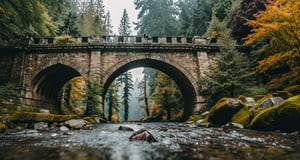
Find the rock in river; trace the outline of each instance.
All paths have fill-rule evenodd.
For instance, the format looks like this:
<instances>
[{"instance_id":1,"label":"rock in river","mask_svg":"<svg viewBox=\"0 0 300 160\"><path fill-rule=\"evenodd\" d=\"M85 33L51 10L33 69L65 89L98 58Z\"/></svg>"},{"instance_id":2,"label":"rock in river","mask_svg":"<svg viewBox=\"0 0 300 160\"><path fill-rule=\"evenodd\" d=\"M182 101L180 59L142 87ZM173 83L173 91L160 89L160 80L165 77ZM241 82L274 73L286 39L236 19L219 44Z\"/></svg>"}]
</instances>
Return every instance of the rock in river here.
<instances>
[{"instance_id":1,"label":"rock in river","mask_svg":"<svg viewBox=\"0 0 300 160\"><path fill-rule=\"evenodd\" d=\"M125 131L134 131L132 128L123 126L120 126L118 130Z\"/></svg>"},{"instance_id":2,"label":"rock in river","mask_svg":"<svg viewBox=\"0 0 300 160\"><path fill-rule=\"evenodd\" d=\"M67 121L66 120L65 125L66 125L74 129L81 129L85 124L86 126L86 122L84 120L80 119L72 119Z\"/></svg>"},{"instance_id":3,"label":"rock in river","mask_svg":"<svg viewBox=\"0 0 300 160\"><path fill-rule=\"evenodd\" d=\"M151 133L144 129L141 129L137 131L132 134L129 139L132 140L144 141L151 142L157 142L157 141Z\"/></svg>"}]
</instances>

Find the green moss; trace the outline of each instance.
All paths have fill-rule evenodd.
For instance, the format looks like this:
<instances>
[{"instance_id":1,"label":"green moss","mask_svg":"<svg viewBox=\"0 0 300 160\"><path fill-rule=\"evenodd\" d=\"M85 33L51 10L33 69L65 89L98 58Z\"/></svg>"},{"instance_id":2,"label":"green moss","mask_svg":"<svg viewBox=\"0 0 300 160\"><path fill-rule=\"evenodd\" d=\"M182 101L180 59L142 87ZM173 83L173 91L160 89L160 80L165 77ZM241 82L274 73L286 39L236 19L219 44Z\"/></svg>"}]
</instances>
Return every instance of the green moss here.
<instances>
[{"instance_id":1,"label":"green moss","mask_svg":"<svg viewBox=\"0 0 300 160\"><path fill-rule=\"evenodd\" d=\"M277 111L277 121L278 129L285 131L296 131L294 130L300 131L300 123L299 125L300 119L300 95L288 99L278 106Z\"/></svg>"},{"instance_id":2,"label":"green moss","mask_svg":"<svg viewBox=\"0 0 300 160\"><path fill-rule=\"evenodd\" d=\"M0 133L6 132L5 131L7 128L5 124L1 123L0 124Z\"/></svg>"},{"instance_id":3,"label":"green moss","mask_svg":"<svg viewBox=\"0 0 300 160\"><path fill-rule=\"evenodd\" d=\"M223 98L222 99L218 101L216 105L211 109L209 114L208 115L208 121L214 123L212 124L217 124L221 125L230 122L234 114L238 112L243 106L241 101L237 99ZM239 103L232 105L227 102L231 100L239 101L237 102Z\"/></svg>"},{"instance_id":4,"label":"green moss","mask_svg":"<svg viewBox=\"0 0 300 160\"><path fill-rule=\"evenodd\" d=\"M53 121L57 122L61 122L66 121L71 119L75 119L80 118L76 115L56 115L55 114L54 119Z\"/></svg>"},{"instance_id":5,"label":"green moss","mask_svg":"<svg viewBox=\"0 0 300 160\"><path fill-rule=\"evenodd\" d=\"M75 115L57 115L44 113L26 112L16 112L14 116L13 116L11 120L13 121L20 122L42 122L40 121L49 122L62 122L70 119L77 118L79 117Z\"/></svg>"},{"instance_id":6,"label":"green moss","mask_svg":"<svg viewBox=\"0 0 300 160\"><path fill-rule=\"evenodd\" d=\"M195 115L193 115L189 116L188 122L189 121L194 121L194 122L204 117L200 116L202 115L197 114Z\"/></svg>"},{"instance_id":7,"label":"green moss","mask_svg":"<svg viewBox=\"0 0 300 160\"><path fill-rule=\"evenodd\" d=\"M85 117L81 119L85 120L87 123L88 124L93 124L97 123L95 119L91 117Z\"/></svg>"},{"instance_id":8,"label":"green moss","mask_svg":"<svg viewBox=\"0 0 300 160\"><path fill-rule=\"evenodd\" d=\"M241 124L245 126L246 126L251 122L249 122L251 119L250 113L251 114L250 110L247 106L243 106L232 118L231 121L237 123Z\"/></svg>"},{"instance_id":9,"label":"green moss","mask_svg":"<svg viewBox=\"0 0 300 160\"><path fill-rule=\"evenodd\" d=\"M276 111L278 106L274 106L269 108L259 111L261 112L257 112L258 114L254 116L254 117L250 124L249 123L249 128L259 130L272 130L276 129L275 123L276 121Z\"/></svg>"}]
</instances>

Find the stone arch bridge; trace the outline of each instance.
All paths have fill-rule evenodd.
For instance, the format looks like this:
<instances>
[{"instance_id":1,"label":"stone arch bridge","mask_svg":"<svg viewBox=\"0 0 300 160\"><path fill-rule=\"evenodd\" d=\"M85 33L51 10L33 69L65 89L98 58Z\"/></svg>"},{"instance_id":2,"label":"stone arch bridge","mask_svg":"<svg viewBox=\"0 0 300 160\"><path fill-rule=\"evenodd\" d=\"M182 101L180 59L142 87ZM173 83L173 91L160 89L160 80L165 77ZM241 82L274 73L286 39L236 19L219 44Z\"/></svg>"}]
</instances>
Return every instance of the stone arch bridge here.
<instances>
[{"instance_id":1,"label":"stone arch bridge","mask_svg":"<svg viewBox=\"0 0 300 160\"><path fill-rule=\"evenodd\" d=\"M204 72L208 71L209 59L209 55L218 51L218 46L210 44L204 39L192 39L192 37L132 37L104 36L99 38L78 38L79 42L75 44L57 45L52 38L46 39L34 39L26 42L27 44L22 47L2 47L0 50L0 74L9 81L16 84L21 93L23 105L44 108L49 108L57 106L59 91L64 84L74 77L81 76L87 78L91 74L100 85L104 87L104 95L111 82L122 73L130 69L138 67L149 67L160 70L170 76L178 85L184 97L184 115L188 116L199 109L205 102L198 91L197 81L202 77Z\"/></svg>"}]
</instances>

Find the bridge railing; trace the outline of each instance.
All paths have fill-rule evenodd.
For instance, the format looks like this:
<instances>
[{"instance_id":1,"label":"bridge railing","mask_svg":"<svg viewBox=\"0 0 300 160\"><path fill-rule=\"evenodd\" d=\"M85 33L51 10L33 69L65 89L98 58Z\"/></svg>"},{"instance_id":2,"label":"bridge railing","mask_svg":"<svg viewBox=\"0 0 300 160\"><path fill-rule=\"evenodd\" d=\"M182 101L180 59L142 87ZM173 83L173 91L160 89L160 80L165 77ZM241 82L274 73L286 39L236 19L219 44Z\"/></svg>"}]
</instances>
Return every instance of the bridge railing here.
<instances>
[{"instance_id":1,"label":"bridge railing","mask_svg":"<svg viewBox=\"0 0 300 160\"><path fill-rule=\"evenodd\" d=\"M201 44L205 45L208 44L208 40L197 36L198 37L170 36L150 36L143 34L145 35L137 36L118 36L114 35L104 36L82 37L76 38L77 42L77 43L82 44L146 44L194 44L192 43ZM28 41L29 45L48 45L55 44L55 38L33 38Z\"/></svg>"}]
</instances>

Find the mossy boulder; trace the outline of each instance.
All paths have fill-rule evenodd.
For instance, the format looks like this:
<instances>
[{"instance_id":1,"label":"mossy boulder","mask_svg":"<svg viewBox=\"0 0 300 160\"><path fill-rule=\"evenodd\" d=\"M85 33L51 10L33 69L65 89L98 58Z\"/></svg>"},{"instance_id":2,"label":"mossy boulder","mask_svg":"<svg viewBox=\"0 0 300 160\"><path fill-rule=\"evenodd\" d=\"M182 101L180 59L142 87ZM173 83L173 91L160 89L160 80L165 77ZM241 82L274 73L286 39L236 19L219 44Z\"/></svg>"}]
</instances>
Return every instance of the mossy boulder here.
<instances>
[{"instance_id":1,"label":"mossy boulder","mask_svg":"<svg viewBox=\"0 0 300 160\"><path fill-rule=\"evenodd\" d=\"M208 121L213 123L214 124L222 125L227 123L231 121L232 118L243 106L242 102L238 99L230 98L221 98L217 103L210 111L207 118Z\"/></svg>"},{"instance_id":2,"label":"mossy boulder","mask_svg":"<svg viewBox=\"0 0 300 160\"><path fill-rule=\"evenodd\" d=\"M254 117L249 126L249 128L259 130L271 130L292 131L300 131L300 124L298 123L300 120L300 96L295 96L286 100L282 103L276 106L275 106L262 110Z\"/></svg>"}]
</instances>

